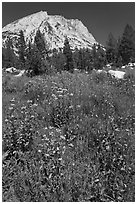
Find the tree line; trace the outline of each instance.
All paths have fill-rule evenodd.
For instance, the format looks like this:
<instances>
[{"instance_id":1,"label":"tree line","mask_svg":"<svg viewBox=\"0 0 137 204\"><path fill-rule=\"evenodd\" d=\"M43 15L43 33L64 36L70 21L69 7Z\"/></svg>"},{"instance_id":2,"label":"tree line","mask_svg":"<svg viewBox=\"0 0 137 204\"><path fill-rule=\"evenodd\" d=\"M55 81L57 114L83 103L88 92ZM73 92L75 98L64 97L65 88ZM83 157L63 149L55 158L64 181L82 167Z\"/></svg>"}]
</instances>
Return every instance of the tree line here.
<instances>
[{"instance_id":1,"label":"tree line","mask_svg":"<svg viewBox=\"0 0 137 204\"><path fill-rule=\"evenodd\" d=\"M2 67L9 67L13 66L19 69L26 69L27 73L32 76L42 74L44 73L49 74L55 72L60 72L64 70L72 72L76 69L83 71L87 71L89 72L94 69L102 69L106 64L110 63L117 67L127 64L130 62L135 62L135 32L131 25L127 24L124 30L123 35L119 39L115 39L112 33L109 34L105 49L99 44L94 44L92 49L76 49L72 51L70 47L69 40L67 37L65 38L64 45L63 49L56 49L50 50L44 38L43 34L39 30L37 31L34 39L34 43L29 42L27 46L26 44L23 31L21 30L19 34L18 43L16 54L13 48L13 44L10 38L7 40L5 48L2 48Z\"/></svg>"}]
</instances>

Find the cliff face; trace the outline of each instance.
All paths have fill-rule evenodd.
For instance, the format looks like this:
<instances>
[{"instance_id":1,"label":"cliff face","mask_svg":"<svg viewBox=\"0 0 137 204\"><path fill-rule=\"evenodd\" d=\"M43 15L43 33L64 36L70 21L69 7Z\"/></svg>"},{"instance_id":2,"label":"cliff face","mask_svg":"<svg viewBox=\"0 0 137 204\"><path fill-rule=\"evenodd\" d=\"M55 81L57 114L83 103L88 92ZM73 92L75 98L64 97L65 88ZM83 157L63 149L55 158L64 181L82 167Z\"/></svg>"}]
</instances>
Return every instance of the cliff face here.
<instances>
[{"instance_id":1,"label":"cliff face","mask_svg":"<svg viewBox=\"0 0 137 204\"><path fill-rule=\"evenodd\" d=\"M84 26L82 22L76 19L65 19L64 17L56 15L48 15L46 11L43 11L36 13L20 19L13 22L5 26L2 30L3 46L5 46L5 43L8 37L12 39L15 50L17 46L17 38L18 40L20 30L23 30L26 42L27 44L30 39L33 44L36 31L39 29L44 35L45 42L48 44L49 49L54 49L54 48L58 49L63 47L65 38L67 36L69 40L71 48L74 49L75 47L80 48L92 48L93 44L97 43L95 39L85 26Z\"/></svg>"}]
</instances>

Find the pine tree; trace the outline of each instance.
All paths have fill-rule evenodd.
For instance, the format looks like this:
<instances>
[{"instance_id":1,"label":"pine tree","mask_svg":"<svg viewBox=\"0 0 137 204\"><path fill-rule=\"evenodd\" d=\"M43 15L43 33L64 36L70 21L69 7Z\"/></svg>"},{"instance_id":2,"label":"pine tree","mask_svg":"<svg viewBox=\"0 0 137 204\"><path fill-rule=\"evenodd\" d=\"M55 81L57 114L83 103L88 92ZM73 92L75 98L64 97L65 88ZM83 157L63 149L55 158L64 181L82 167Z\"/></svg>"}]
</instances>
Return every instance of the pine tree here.
<instances>
[{"instance_id":1,"label":"pine tree","mask_svg":"<svg viewBox=\"0 0 137 204\"><path fill-rule=\"evenodd\" d=\"M108 37L108 41L105 43L107 44L106 49L106 59L108 63L114 63L116 60L116 56L117 50L116 52L117 44L116 40L113 36L111 32Z\"/></svg>"},{"instance_id":2,"label":"pine tree","mask_svg":"<svg viewBox=\"0 0 137 204\"><path fill-rule=\"evenodd\" d=\"M36 33L35 37L34 42L37 48L43 57L45 57L43 56L48 54L48 50L45 42L44 37L40 31L39 29Z\"/></svg>"},{"instance_id":3,"label":"pine tree","mask_svg":"<svg viewBox=\"0 0 137 204\"><path fill-rule=\"evenodd\" d=\"M29 42L27 51L26 60L26 68L29 76L33 76L37 75L42 74L46 71L46 65L47 67L46 61L43 57L40 52L37 48L35 44L31 45L31 43Z\"/></svg>"},{"instance_id":4,"label":"pine tree","mask_svg":"<svg viewBox=\"0 0 137 204\"><path fill-rule=\"evenodd\" d=\"M13 45L11 40L10 37L6 43L6 48L3 48L2 51L2 66L5 67L10 67L15 65L15 59L16 59L13 49Z\"/></svg>"},{"instance_id":5,"label":"pine tree","mask_svg":"<svg viewBox=\"0 0 137 204\"><path fill-rule=\"evenodd\" d=\"M82 48L84 49L80 49L78 53L79 53L78 62L78 68L81 70L90 71L91 69L91 63L92 59L91 55L91 51L88 49Z\"/></svg>"},{"instance_id":6,"label":"pine tree","mask_svg":"<svg viewBox=\"0 0 137 204\"><path fill-rule=\"evenodd\" d=\"M23 31L21 30L19 35L19 39L18 43L19 43L18 48L19 60L20 66L23 70L24 69L25 63L26 50L26 46L25 42L24 35Z\"/></svg>"},{"instance_id":7,"label":"pine tree","mask_svg":"<svg viewBox=\"0 0 137 204\"><path fill-rule=\"evenodd\" d=\"M79 64L78 66L79 60L79 51L77 47L76 47L73 53L72 52L73 64L75 69L78 69L79 67L78 68Z\"/></svg>"},{"instance_id":8,"label":"pine tree","mask_svg":"<svg viewBox=\"0 0 137 204\"><path fill-rule=\"evenodd\" d=\"M116 67L121 67L123 63L122 62L122 58L119 52L119 47L121 43L121 37L119 37L117 41L116 50L116 59L115 63Z\"/></svg>"},{"instance_id":9,"label":"pine tree","mask_svg":"<svg viewBox=\"0 0 137 204\"><path fill-rule=\"evenodd\" d=\"M131 61L133 61L134 63L135 59L135 32L133 28L131 28L133 27L127 24L124 30L121 41L119 48L119 54L121 55L123 64L126 64L130 62Z\"/></svg>"},{"instance_id":10,"label":"pine tree","mask_svg":"<svg viewBox=\"0 0 137 204\"><path fill-rule=\"evenodd\" d=\"M64 65L65 70L72 72L73 72L74 68L72 54L72 52L70 48L69 42L67 37L66 36L64 44L63 53L64 54L66 58L66 62L65 67Z\"/></svg>"},{"instance_id":11,"label":"pine tree","mask_svg":"<svg viewBox=\"0 0 137 204\"><path fill-rule=\"evenodd\" d=\"M28 74L29 76L32 70L31 66L32 56L33 52L32 54L32 46L30 41L29 40L28 46L26 50L26 59L25 66Z\"/></svg>"},{"instance_id":12,"label":"pine tree","mask_svg":"<svg viewBox=\"0 0 137 204\"><path fill-rule=\"evenodd\" d=\"M106 54L103 48L99 45L98 44L97 51L97 69L102 69L106 63Z\"/></svg>"},{"instance_id":13,"label":"pine tree","mask_svg":"<svg viewBox=\"0 0 137 204\"><path fill-rule=\"evenodd\" d=\"M84 50L82 49L80 49L79 52L78 65L78 69L83 70L85 69L85 63L84 54Z\"/></svg>"},{"instance_id":14,"label":"pine tree","mask_svg":"<svg viewBox=\"0 0 137 204\"><path fill-rule=\"evenodd\" d=\"M62 51L59 51L59 53L56 49L56 51L54 50L52 57L51 56L50 61L51 67L54 67L55 71L62 73L60 72L63 71L64 67L65 61L66 60L64 55Z\"/></svg>"},{"instance_id":15,"label":"pine tree","mask_svg":"<svg viewBox=\"0 0 137 204\"><path fill-rule=\"evenodd\" d=\"M85 60L85 70L89 72L93 69L92 64L92 59L93 61L91 53L93 52L91 50L87 48L86 51L84 48L84 54L85 52L84 56Z\"/></svg>"},{"instance_id":16,"label":"pine tree","mask_svg":"<svg viewBox=\"0 0 137 204\"><path fill-rule=\"evenodd\" d=\"M92 57L92 61L91 66L92 64L92 69L96 69L96 70L100 69L104 68L103 67L106 63L106 56L105 52L101 46L97 44L94 44L92 48L92 52L91 53Z\"/></svg>"}]
</instances>

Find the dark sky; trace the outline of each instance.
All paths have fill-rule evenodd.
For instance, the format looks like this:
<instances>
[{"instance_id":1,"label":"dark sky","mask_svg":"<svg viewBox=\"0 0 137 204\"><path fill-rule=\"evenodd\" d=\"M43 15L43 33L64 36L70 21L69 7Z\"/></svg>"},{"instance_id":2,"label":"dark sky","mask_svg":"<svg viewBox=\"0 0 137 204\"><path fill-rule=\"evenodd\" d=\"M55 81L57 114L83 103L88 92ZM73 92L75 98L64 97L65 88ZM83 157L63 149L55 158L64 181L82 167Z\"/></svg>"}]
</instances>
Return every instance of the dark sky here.
<instances>
[{"instance_id":1,"label":"dark sky","mask_svg":"<svg viewBox=\"0 0 137 204\"><path fill-rule=\"evenodd\" d=\"M122 35L124 28L127 23L135 27L135 3L133 2L78 2L2 2L2 22L3 26L4 26L13 21L26 16L42 10L47 11L49 15L61 15L67 18L76 18L82 21L98 42L99 42L105 45L109 33L112 32L115 38L117 38Z\"/></svg>"}]
</instances>

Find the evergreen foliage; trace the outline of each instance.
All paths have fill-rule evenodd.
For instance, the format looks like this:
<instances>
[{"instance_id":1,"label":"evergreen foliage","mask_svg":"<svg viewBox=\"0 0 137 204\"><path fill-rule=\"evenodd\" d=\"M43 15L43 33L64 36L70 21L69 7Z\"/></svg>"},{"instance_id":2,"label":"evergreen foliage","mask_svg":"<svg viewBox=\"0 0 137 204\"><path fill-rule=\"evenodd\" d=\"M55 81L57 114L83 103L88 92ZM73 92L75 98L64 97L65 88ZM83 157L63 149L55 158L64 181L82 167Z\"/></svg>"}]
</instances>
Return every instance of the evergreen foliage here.
<instances>
[{"instance_id":1,"label":"evergreen foliage","mask_svg":"<svg viewBox=\"0 0 137 204\"><path fill-rule=\"evenodd\" d=\"M64 43L63 54L64 54L66 58L66 62L64 68L64 69L68 71L73 72L74 67L73 63L72 52L70 48L69 41L67 37L66 38Z\"/></svg>"},{"instance_id":2,"label":"evergreen foliage","mask_svg":"<svg viewBox=\"0 0 137 204\"><path fill-rule=\"evenodd\" d=\"M35 45L32 45L31 48L29 43L29 46L26 65L27 66L28 74L32 76L34 75L38 75L43 73L45 68L44 66L44 62L45 62L40 52Z\"/></svg>"},{"instance_id":3,"label":"evergreen foliage","mask_svg":"<svg viewBox=\"0 0 137 204\"><path fill-rule=\"evenodd\" d=\"M64 70L64 65L66 60L65 56L62 51L59 51L58 53L58 51L54 49L54 51L52 57L50 59L50 63L52 66L53 67L57 70L55 71L62 73L60 72Z\"/></svg>"},{"instance_id":4,"label":"evergreen foliage","mask_svg":"<svg viewBox=\"0 0 137 204\"><path fill-rule=\"evenodd\" d=\"M24 34L22 30L21 30L19 35L18 48L19 60L20 66L23 70L25 65L26 50L26 45L24 37Z\"/></svg>"},{"instance_id":5,"label":"evergreen foliage","mask_svg":"<svg viewBox=\"0 0 137 204\"><path fill-rule=\"evenodd\" d=\"M44 55L48 53L47 46L45 43L44 37L40 31L39 29L36 33L34 41L34 43L36 46L36 47L43 57L46 56Z\"/></svg>"},{"instance_id":6,"label":"evergreen foliage","mask_svg":"<svg viewBox=\"0 0 137 204\"><path fill-rule=\"evenodd\" d=\"M11 67L15 65L15 57L16 59L13 49L13 45L11 40L10 37L6 43L6 48L2 48L2 66L5 67Z\"/></svg>"},{"instance_id":7,"label":"evergreen foliage","mask_svg":"<svg viewBox=\"0 0 137 204\"><path fill-rule=\"evenodd\" d=\"M126 64L132 61L133 63L135 60L135 32L133 28L131 28L133 27L127 24L124 30L124 32L122 36L121 42L119 48L119 54L121 55L123 64Z\"/></svg>"},{"instance_id":8,"label":"evergreen foliage","mask_svg":"<svg viewBox=\"0 0 137 204\"><path fill-rule=\"evenodd\" d=\"M92 59L92 65L93 69L98 69L96 70L101 69L102 69L106 62L106 57L105 52L101 46L99 45L94 44L92 48L92 57L93 61Z\"/></svg>"},{"instance_id":9,"label":"evergreen foliage","mask_svg":"<svg viewBox=\"0 0 137 204\"><path fill-rule=\"evenodd\" d=\"M47 71L45 70L48 69L49 65L47 59L48 49L46 49L46 45L43 37L40 31L41 30L38 30L35 37L33 46L32 44L31 46L31 42L29 41L27 52L27 60L26 64L28 72L28 75L34 76L32 75L38 75L43 73Z\"/></svg>"},{"instance_id":10,"label":"evergreen foliage","mask_svg":"<svg viewBox=\"0 0 137 204\"><path fill-rule=\"evenodd\" d=\"M113 35L112 34L111 32L108 37L108 40L106 44L107 44L106 49L106 59L108 63L114 63L116 60L116 54L117 42Z\"/></svg>"}]
</instances>

